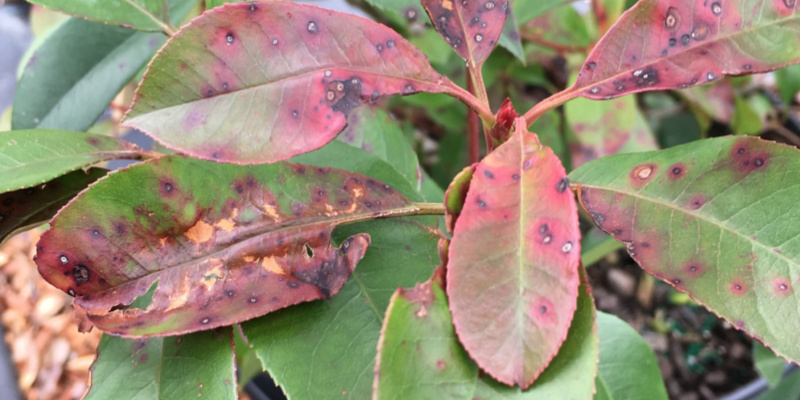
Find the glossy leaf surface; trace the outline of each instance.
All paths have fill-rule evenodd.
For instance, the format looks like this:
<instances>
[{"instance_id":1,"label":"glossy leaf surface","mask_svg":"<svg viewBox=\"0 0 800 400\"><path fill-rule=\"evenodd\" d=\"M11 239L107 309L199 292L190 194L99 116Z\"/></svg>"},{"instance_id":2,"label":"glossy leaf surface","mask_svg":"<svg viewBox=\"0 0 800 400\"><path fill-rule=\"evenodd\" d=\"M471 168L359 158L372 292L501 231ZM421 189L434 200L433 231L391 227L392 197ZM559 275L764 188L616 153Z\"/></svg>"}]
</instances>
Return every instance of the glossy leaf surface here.
<instances>
[{"instance_id":1,"label":"glossy leaf surface","mask_svg":"<svg viewBox=\"0 0 800 400\"><path fill-rule=\"evenodd\" d=\"M733 2L697 0L642 0L628 10L600 41L589 56L574 87L584 98L601 99L648 90L680 88L717 81L724 75L739 75L769 71L797 62L800 58L800 16L796 13L796 0L745 0Z\"/></svg>"},{"instance_id":2,"label":"glossy leaf surface","mask_svg":"<svg viewBox=\"0 0 800 400\"><path fill-rule=\"evenodd\" d=\"M82 131L88 129L102 114L123 86L127 84L165 41L167 36L160 34L138 33L128 29L96 23L75 18L66 22L53 32L31 56L20 78L14 100L12 126L14 130L40 128ZM194 1L175 1L171 16L178 21L186 15ZM104 1L102 7L113 2Z\"/></svg>"},{"instance_id":3,"label":"glossy leaf surface","mask_svg":"<svg viewBox=\"0 0 800 400\"><path fill-rule=\"evenodd\" d=\"M596 395L595 400L607 399L644 400L668 400L668 395L658 365L657 360L652 350L640 335L625 322L613 315L597 312L597 321L600 352L597 381L598 394L605 392L605 396Z\"/></svg>"},{"instance_id":4,"label":"glossy leaf surface","mask_svg":"<svg viewBox=\"0 0 800 400\"><path fill-rule=\"evenodd\" d=\"M565 104L565 116L571 128L573 135L568 136L572 165L574 169L589 161L606 156L621 153L654 150L658 148L656 141L648 122L639 110L634 97L629 96L605 102L599 102L586 99L575 99Z\"/></svg>"},{"instance_id":5,"label":"glossy leaf surface","mask_svg":"<svg viewBox=\"0 0 800 400\"><path fill-rule=\"evenodd\" d=\"M110 137L74 132L47 130L28 130L25 131L0 132L0 174L3 178L0 182L0 193L31 187L44 183L64 174L101 162L115 159L136 158L141 154L134 145Z\"/></svg>"},{"instance_id":6,"label":"glossy leaf surface","mask_svg":"<svg viewBox=\"0 0 800 400\"><path fill-rule=\"evenodd\" d=\"M578 270L580 245L576 205L563 166L550 149L541 146L536 135L525 131L524 120L519 118L512 138L481 161L475 170L461 215L456 223L450 248L447 275L447 290L456 330L467 351L483 370L501 382L528 388L555 355L565 338L575 309L579 282Z\"/></svg>"},{"instance_id":7,"label":"glossy leaf surface","mask_svg":"<svg viewBox=\"0 0 800 400\"><path fill-rule=\"evenodd\" d=\"M429 16L436 30L441 36L458 54L472 65L479 65L483 63L495 47L504 28L509 7L508 0L475 0L469 1L455 0L420 0Z\"/></svg>"},{"instance_id":8,"label":"glossy leaf surface","mask_svg":"<svg viewBox=\"0 0 800 400\"><path fill-rule=\"evenodd\" d=\"M510 387L495 381L481 372L460 344L453 327L441 276L435 274L433 279L412 289L401 289L396 292L388 309L380 342L373 399L428 399L481 400L587 399L592 397L598 354L598 342L594 319L594 306L586 284L579 288L578 306L566 340L558 354L538 380L529 389L522 391L517 387Z\"/></svg>"},{"instance_id":9,"label":"glossy leaf surface","mask_svg":"<svg viewBox=\"0 0 800 400\"><path fill-rule=\"evenodd\" d=\"M450 89L452 83L431 68L426 57L398 34L384 26L355 16L288 2L229 3L209 11L193 21L171 39L150 65L127 117L126 125L142 130L169 147L199 158L242 163L274 162L321 147L335 137L345 126L347 113L365 101L373 101L384 95L415 93L421 91L442 92Z\"/></svg>"},{"instance_id":10,"label":"glossy leaf surface","mask_svg":"<svg viewBox=\"0 0 800 400\"><path fill-rule=\"evenodd\" d=\"M330 242L331 233L336 224L409 209L411 203L390 186L359 174L284 163L249 167L213 163L178 156L168 156L135 166L102 180L60 212L38 244L36 259L43 277L56 287L78 297L75 302L98 328L117 335L140 336L193 332L244 321L290 305L335 296L369 246L369 235L357 234L341 242L337 249ZM118 309L131 303L157 283L151 304L145 309Z\"/></svg>"},{"instance_id":11,"label":"glossy leaf surface","mask_svg":"<svg viewBox=\"0 0 800 400\"><path fill-rule=\"evenodd\" d=\"M160 337L144 339L125 339L104 335L98 347L98 356L91 369L91 387L83 399L90 400L125 399L136 400L203 398L226 400L237 400L236 379L231 328L216 330L175 337Z\"/></svg>"},{"instance_id":12,"label":"glossy leaf surface","mask_svg":"<svg viewBox=\"0 0 800 400\"><path fill-rule=\"evenodd\" d=\"M106 170L98 169L91 169L88 173L81 171L75 171L38 186L0 194L0 243L17 233L47 222L70 200L89 185L106 174Z\"/></svg>"},{"instance_id":13,"label":"glossy leaf surface","mask_svg":"<svg viewBox=\"0 0 800 400\"><path fill-rule=\"evenodd\" d=\"M166 21L170 20L167 0L126 0L97 2L96 0L32 0L31 3L72 15L111 25L118 25L144 31L163 31ZM186 2L193 0L182 0Z\"/></svg>"},{"instance_id":14,"label":"glossy leaf surface","mask_svg":"<svg viewBox=\"0 0 800 400\"><path fill-rule=\"evenodd\" d=\"M385 111L377 107L364 106L353 110L348 119L347 127L341 132L337 138L344 142L374 154L391 165L399 172L418 190L420 189L420 168L417 156L395 120Z\"/></svg>"},{"instance_id":15,"label":"glossy leaf surface","mask_svg":"<svg viewBox=\"0 0 800 400\"><path fill-rule=\"evenodd\" d=\"M582 204L601 228L627 245L628 252L647 271L685 292L734 325L759 339L780 355L792 360L800 360L800 347L795 334L800 329L799 304L795 295L800 259L800 224L800 210L794 201L800 194L797 173L800 169L800 152L794 148L748 137L726 137L691 143L662 151L611 156L589 163L571 173L570 180L579 185Z\"/></svg>"},{"instance_id":16,"label":"glossy leaf surface","mask_svg":"<svg viewBox=\"0 0 800 400\"><path fill-rule=\"evenodd\" d=\"M393 292L400 286L410 287L429 278L434 267L439 261L437 250L436 218L396 218L341 226L334 231L334 239L341 240L354 233L367 232L373 240L370 248L351 278L331 301L303 304L243 323L244 332L268 371L286 392L299 399L367 399L371 397L373 373L377 345L385 309ZM292 159L303 163L342 168L364 174L390 184L413 201L421 201L421 196L390 166L373 155L334 140L320 150Z\"/></svg>"}]
</instances>

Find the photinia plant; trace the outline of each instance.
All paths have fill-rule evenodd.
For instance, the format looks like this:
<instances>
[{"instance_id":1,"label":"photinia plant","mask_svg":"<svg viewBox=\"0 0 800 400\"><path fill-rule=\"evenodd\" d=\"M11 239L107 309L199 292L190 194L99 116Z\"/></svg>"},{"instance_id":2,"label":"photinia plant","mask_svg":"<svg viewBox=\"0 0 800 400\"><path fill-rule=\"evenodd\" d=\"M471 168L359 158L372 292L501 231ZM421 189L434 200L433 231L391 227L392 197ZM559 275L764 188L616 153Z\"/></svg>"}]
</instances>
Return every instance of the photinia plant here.
<instances>
[{"instance_id":1,"label":"photinia plant","mask_svg":"<svg viewBox=\"0 0 800 400\"><path fill-rule=\"evenodd\" d=\"M768 72L800 61L800 21L795 0L641 0L624 12L622 1L594 1L595 24L567 30L559 21L584 21L565 1L475 0L370 1L397 30L361 17L290 2L204 2L208 9L179 29L175 27L195 2L130 0L100 4L84 0L34 0L37 4L120 28L74 19L53 34L90 35L104 50L67 65L68 78L46 74L66 52L45 40L24 68L15 101L13 131L1 134L0 230L1 237L50 221L37 246L36 261L43 279L72 296L81 326L104 331L87 398L236 398L236 354L253 353L290 398L451 398L455 399L556 398L667 398L654 357L639 335L612 316L596 312L582 261L581 215L622 244L643 269L691 297L788 360L800 363L798 280L800 265L799 153L796 148L745 135L712 138L661 149L631 93L677 89L710 119L731 121L733 111L715 113L735 91L723 77ZM388 96L430 93L430 116L464 127L468 159L444 193L422 168L401 127L386 111ZM164 39L170 37L149 63L122 124L143 131L163 146L147 151L115 136L52 129L85 130ZM534 103L511 85L498 96L494 82L513 79L553 90L570 81L570 86ZM536 66L553 51L574 68L572 76L548 79ZM107 175L102 165L116 158L142 161ZM693 86L726 81L717 98ZM423 10L442 40L409 32L426 29ZM104 82L102 101L86 90L93 78ZM441 61L442 44L455 52L458 68ZM470 107L463 117L446 114L459 108L444 96L455 98ZM553 126L564 118L567 129L563 138ZM493 58L498 43L510 52ZM749 106L737 97L736 108Z\"/></svg>"}]
</instances>

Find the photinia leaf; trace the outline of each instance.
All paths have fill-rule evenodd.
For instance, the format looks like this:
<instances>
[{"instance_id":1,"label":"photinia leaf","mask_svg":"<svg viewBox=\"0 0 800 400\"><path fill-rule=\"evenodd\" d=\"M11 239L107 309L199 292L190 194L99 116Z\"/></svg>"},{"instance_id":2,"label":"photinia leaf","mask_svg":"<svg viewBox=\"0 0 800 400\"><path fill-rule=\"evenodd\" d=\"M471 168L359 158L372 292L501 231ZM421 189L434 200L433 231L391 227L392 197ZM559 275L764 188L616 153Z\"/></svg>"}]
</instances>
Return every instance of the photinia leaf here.
<instances>
[{"instance_id":1,"label":"photinia leaf","mask_svg":"<svg viewBox=\"0 0 800 400\"><path fill-rule=\"evenodd\" d=\"M519 29L516 18L511 8L508 8L507 17L501 34L498 40L498 45L506 49L524 65L526 62L524 48L523 50Z\"/></svg>"},{"instance_id":2,"label":"photinia leaf","mask_svg":"<svg viewBox=\"0 0 800 400\"><path fill-rule=\"evenodd\" d=\"M373 242L351 278L331 301L307 303L271 314L242 324L245 334L261 359L265 368L281 387L295 399L369 399L372 388L372 379L377 345L385 309L394 290L399 286L410 287L429 278L439 259L437 252L437 219L416 217L372 221L337 227L333 236L339 241L354 233L368 232ZM413 201L420 201L421 197L401 175L376 156L334 140L321 149L298 157L292 160L317 165L332 166L360 173L388 183Z\"/></svg>"},{"instance_id":3,"label":"photinia leaf","mask_svg":"<svg viewBox=\"0 0 800 400\"><path fill-rule=\"evenodd\" d=\"M141 152L135 145L109 137L75 132L48 130L23 130L23 131L0 132L0 174L3 178L0 182L0 193L22 189L42 184L64 174L102 162L117 159L134 159L141 156Z\"/></svg>"},{"instance_id":4,"label":"photinia leaf","mask_svg":"<svg viewBox=\"0 0 800 400\"><path fill-rule=\"evenodd\" d=\"M734 98L733 87L728 79L724 79L715 84L707 86L696 86L675 92L685 98L690 104L699 108L702 112L715 120L725 124L729 124L734 114Z\"/></svg>"},{"instance_id":5,"label":"photinia leaf","mask_svg":"<svg viewBox=\"0 0 800 400\"><path fill-rule=\"evenodd\" d=\"M452 234L454 230L455 224L463 209L471 181L476 168L474 164L464 169L456 175L445 193L444 206L445 204L445 225L448 232Z\"/></svg>"},{"instance_id":6,"label":"photinia leaf","mask_svg":"<svg viewBox=\"0 0 800 400\"><path fill-rule=\"evenodd\" d=\"M577 208L563 167L551 149L541 146L536 135L526 131L524 119L518 118L513 137L481 161L475 170L461 215L456 222L447 266L447 289L456 330L467 351L483 370L499 381L509 385L516 384L524 389L530 386L554 357L565 338L575 310L579 283L578 266L580 254L580 235L578 227Z\"/></svg>"},{"instance_id":7,"label":"photinia leaf","mask_svg":"<svg viewBox=\"0 0 800 400\"><path fill-rule=\"evenodd\" d=\"M757 135L762 131L763 125L760 116L747 100L738 95L734 97L734 105L735 109L732 120L730 122L731 128L736 135Z\"/></svg>"},{"instance_id":8,"label":"photinia leaf","mask_svg":"<svg viewBox=\"0 0 800 400\"><path fill-rule=\"evenodd\" d=\"M373 101L384 95L409 94L421 91L450 92L462 90L431 68L425 56L395 32L384 26L359 17L290 2L229 3L207 12L194 20L173 37L154 59L137 91L135 102L127 116L126 125L142 130L169 147L200 158L239 163L273 162L316 149L333 139L345 127L347 113L365 101Z\"/></svg>"},{"instance_id":9,"label":"photinia leaf","mask_svg":"<svg viewBox=\"0 0 800 400\"><path fill-rule=\"evenodd\" d=\"M800 397L800 371L796 370L780 380L777 386L765 392L758 397L758 400L779 400L792 399L796 397Z\"/></svg>"},{"instance_id":10,"label":"photinia leaf","mask_svg":"<svg viewBox=\"0 0 800 400\"><path fill-rule=\"evenodd\" d=\"M391 165L399 172L418 190L420 189L420 168L418 158L397 123L386 111L377 107L364 106L356 109L349 115L347 127L341 132L337 138L344 142L374 154Z\"/></svg>"},{"instance_id":11,"label":"photinia leaf","mask_svg":"<svg viewBox=\"0 0 800 400\"><path fill-rule=\"evenodd\" d=\"M651 90L681 88L717 81L724 75L739 75L769 71L800 61L800 37L796 34L800 26L800 16L796 12L796 0L746 0L734 2L707 0L642 0L623 14L619 20L598 43L588 57L572 90L579 91L581 96L594 99L607 99L629 93Z\"/></svg>"},{"instance_id":12,"label":"photinia leaf","mask_svg":"<svg viewBox=\"0 0 800 400\"><path fill-rule=\"evenodd\" d=\"M800 194L796 172L800 171L800 153L797 149L749 137L727 137L691 143L662 151L611 156L588 163L570 174L570 180L578 185L582 205L591 214L598 226L626 245L629 253L647 271L687 293L738 328L761 340L778 354L791 360L800 360L800 344L795 338L800 326L798 299L794 296L800 263L800 224L800 211L795 200Z\"/></svg>"},{"instance_id":13,"label":"photinia leaf","mask_svg":"<svg viewBox=\"0 0 800 400\"><path fill-rule=\"evenodd\" d=\"M31 56L20 78L14 100L12 126L14 130L40 128L85 131L98 119L124 85L128 83L164 42L166 38L163 34L138 33L128 29L100 24L76 18L67 21L52 33ZM187 14L194 1L176 1L172 11L173 18L179 20Z\"/></svg>"},{"instance_id":14,"label":"photinia leaf","mask_svg":"<svg viewBox=\"0 0 800 400\"><path fill-rule=\"evenodd\" d=\"M435 29L454 50L471 65L481 65L493 50L504 28L509 9L508 0L420 0L429 16Z\"/></svg>"},{"instance_id":15,"label":"photinia leaf","mask_svg":"<svg viewBox=\"0 0 800 400\"><path fill-rule=\"evenodd\" d=\"M777 356L770 350L763 346L760 342L754 341L753 344L753 357L754 365L758 372L762 376L768 381L770 386L775 387L780 383L786 363L783 359Z\"/></svg>"},{"instance_id":16,"label":"photinia leaf","mask_svg":"<svg viewBox=\"0 0 800 400\"><path fill-rule=\"evenodd\" d=\"M597 379L597 387L604 389L606 396L594 399L657 400L668 400L668 395L654 353L647 343L630 325L613 315L597 312L597 321L600 352Z\"/></svg>"},{"instance_id":17,"label":"photinia leaf","mask_svg":"<svg viewBox=\"0 0 800 400\"><path fill-rule=\"evenodd\" d=\"M409 21L414 21L421 16L425 14L425 12L419 0L366 0L366 2L375 7L382 10L394 11L404 16Z\"/></svg>"},{"instance_id":18,"label":"photinia leaf","mask_svg":"<svg viewBox=\"0 0 800 400\"><path fill-rule=\"evenodd\" d=\"M789 105L793 104L795 98L798 92L800 92L800 65L793 65L788 67L777 70L774 74L778 91L784 104Z\"/></svg>"},{"instance_id":19,"label":"photinia leaf","mask_svg":"<svg viewBox=\"0 0 800 400\"><path fill-rule=\"evenodd\" d=\"M91 387L83 399L88 400L126 399L137 400L192 398L237 399L236 374L231 328L225 328L175 337L136 339L125 339L104 335L98 346L98 355L91 369Z\"/></svg>"},{"instance_id":20,"label":"photinia leaf","mask_svg":"<svg viewBox=\"0 0 800 400\"><path fill-rule=\"evenodd\" d=\"M342 241L338 248L331 245L330 235L336 225L415 209L414 205L390 186L362 175L328 168L283 163L250 167L214 163L178 156L167 156L127 168L99 181L61 211L38 243L36 260L43 277L58 288L77 297L74 304L84 309L91 322L105 332L131 337L186 333L241 322L290 305L335 296L369 246L369 234L356 234ZM156 285L151 304L144 309L124 309L151 287Z\"/></svg>"},{"instance_id":21,"label":"photinia leaf","mask_svg":"<svg viewBox=\"0 0 800 400\"><path fill-rule=\"evenodd\" d=\"M621 153L653 150L658 149L658 145L647 121L637 106L635 97L629 96L606 102L599 102L586 99L575 99L565 104L565 117L571 128L572 135L568 135L569 145L573 167L576 168L585 163L601 157Z\"/></svg>"},{"instance_id":22,"label":"photinia leaf","mask_svg":"<svg viewBox=\"0 0 800 400\"><path fill-rule=\"evenodd\" d=\"M70 200L89 185L106 174L106 170L93 168L88 173L81 170L72 172L36 187L31 187L15 191L0 194L0 244L8 238L22 231L47 222Z\"/></svg>"},{"instance_id":23,"label":"photinia leaf","mask_svg":"<svg viewBox=\"0 0 800 400\"><path fill-rule=\"evenodd\" d=\"M83 0L31 0L30 2L44 7L76 16L111 25L117 25L138 30L156 32L165 30L167 26L165 21L169 21L169 13L167 0L129 0L111 1ZM170 4L180 1L194 3L194 0L170 0Z\"/></svg>"},{"instance_id":24,"label":"photinia leaf","mask_svg":"<svg viewBox=\"0 0 800 400\"><path fill-rule=\"evenodd\" d=\"M578 306L567 337L559 352L536 383L525 391L498 383L482 373L461 346L454 330L444 290L443 273L440 268L429 281L409 290L400 288L392 298L383 326L375 375L373 399L420 399L489 400L516 399L520 400L553 399L577 400L591 398L594 387L594 378L597 371L598 341L594 318L595 312L588 285L584 282L579 289Z\"/></svg>"},{"instance_id":25,"label":"photinia leaf","mask_svg":"<svg viewBox=\"0 0 800 400\"><path fill-rule=\"evenodd\" d=\"M586 268L588 268L605 257L609 254L625 247L612 237L598 228L594 227L582 235L581 242L581 264Z\"/></svg>"}]
</instances>

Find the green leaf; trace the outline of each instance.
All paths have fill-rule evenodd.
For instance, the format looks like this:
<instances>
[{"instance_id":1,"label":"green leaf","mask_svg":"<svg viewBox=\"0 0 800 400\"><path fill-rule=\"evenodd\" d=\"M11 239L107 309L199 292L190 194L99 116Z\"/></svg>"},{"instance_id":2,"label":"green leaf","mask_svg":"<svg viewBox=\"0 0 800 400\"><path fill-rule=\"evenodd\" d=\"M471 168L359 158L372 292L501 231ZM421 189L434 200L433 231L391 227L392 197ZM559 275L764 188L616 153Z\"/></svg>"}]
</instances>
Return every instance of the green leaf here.
<instances>
[{"instance_id":1,"label":"green leaf","mask_svg":"<svg viewBox=\"0 0 800 400\"><path fill-rule=\"evenodd\" d=\"M91 369L91 387L84 400L124 399L128 400L177 399L237 399L236 374L234 362L232 331L229 327L216 330L175 337L140 339L125 339L104 335L98 347L98 356Z\"/></svg>"},{"instance_id":2,"label":"green leaf","mask_svg":"<svg viewBox=\"0 0 800 400\"><path fill-rule=\"evenodd\" d=\"M784 369L786 362L781 358L777 356L758 341L753 341L753 356L754 364L760 375L764 377L769 382L770 386L775 387L779 384L783 375Z\"/></svg>"},{"instance_id":3,"label":"green leaf","mask_svg":"<svg viewBox=\"0 0 800 400\"><path fill-rule=\"evenodd\" d=\"M373 241L366 255L338 295L328 301L303 304L243 324L245 334L261 359L265 368L292 399L363 399L371 397L372 379L377 343L385 310L393 291L399 286L409 287L428 278L438 261L437 236L431 231L437 227L436 218L404 218L380 221L374 221L339 227L334 233L335 238L345 238L353 232L368 232ZM421 198L400 174L376 156L342 143L334 141L321 149L292 159L311 164L336 167L364 174L391 184L400 192L416 201Z\"/></svg>"},{"instance_id":4,"label":"green leaf","mask_svg":"<svg viewBox=\"0 0 800 400\"><path fill-rule=\"evenodd\" d=\"M624 14L597 44L587 58L577 82L569 91L591 99L606 99L630 93L652 90L683 88L717 81L725 75L742 75L771 71L800 61L800 13L796 12L796 0L775 0L771 1L747 0L733 2L698 0L675 2L671 0L642 0Z\"/></svg>"},{"instance_id":5,"label":"green leaf","mask_svg":"<svg viewBox=\"0 0 800 400\"><path fill-rule=\"evenodd\" d=\"M95 21L111 25L118 25L144 31L158 32L166 29L169 18L169 13L166 0L126 0L97 2L96 0L31 0L30 2L47 8Z\"/></svg>"},{"instance_id":6,"label":"green leaf","mask_svg":"<svg viewBox=\"0 0 800 400\"><path fill-rule=\"evenodd\" d=\"M375 378L373 399L441 399L466 400L481 399L490 400L513 399L521 400L538 399L587 399L592 395L597 364L598 346L594 320L594 307L586 283L580 287L578 305L568 336L559 353L536 382L526 391L500 384L481 372L461 346L453 326L443 286L441 269L431 280L410 290L400 289L394 295L385 319L379 349Z\"/></svg>"},{"instance_id":7,"label":"green leaf","mask_svg":"<svg viewBox=\"0 0 800 400\"><path fill-rule=\"evenodd\" d=\"M582 235L581 242L581 264L587 268L591 266L605 257L609 254L624 247L623 245L607 234L598 228L592 228L590 231Z\"/></svg>"},{"instance_id":8,"label":"green leaf","mask_svg":"<svg viewBox=\"0 0 800 400\"><path fill-rule=\"evenodd\" d=\"M507 18L505 22L503 30L498 41L498 45L506 49L524 65L526 62L525 55L516 18L513 10L509 9Z\"/></svg>"},{"instance_id":9,"label":"green leaf","mask_svg":"<svg viewBox=\"0 0 800 400\"><path fill-rule=\"evenodd\" d=\"M426 13L419 0L366 0L367 3L381 10L395 12L403 16L408 20L413 21L421 18L424 21Z\"/></svg>"},{"instance_id":10,"label":"green leaf","mask_svg":"<svg viewBox=\"0 0 800 400\"><path fill-rule=\"evenodd\" d=\"M420 190L419 163L417 156L395 120L385 111L377 107L364 106L353 110L348 119L348 125L337 138L346 143L374 154L394 167L397 171L401 173L416 190Z\"/></svg>"},{"instance_id":11,"label":"green leaf","mask_svg":"<svg viewBox=\"0 0 800 400\"><path fill-rule=\"evenodd\" d=\"M570 174L570 181L579 186L582 205L591 214L598 226L626 245L629 253L647 271L685 292L736 327L758 338L780 355L790 360L800 360L800 343L795 339L800 326L800 304L794 294L800 269L800 223L800 211L795 202L800 190L796 176L800 169L800 152L795 148L750 137L726 137L701 141L661 151L611 156L586 164Z\"/></svg>"},{"instance_id":12,"label":"green leaf","mask_svg":"<svg viewBox=\"0 0 800 400\"><path fill-rule=\"evenodd\" d=\"M600 353L597 379L606 392L608 399L643 400L667 400L668 396L661 375L656 358L652 350L639 334L626 323L615 316L599 312L597 316L597 321Z\"/></svg>"},{"instance_id":13,"label":"green leaf","mask_svg":"<svg viewBox=\"0 0 800 400\"><path fill-rule=\"evenodd\" d=\"M247 164L280 161L321 147L332 139L345 127L347 114L363 102L376 100L383 95L409 94L421 91L456 93L464 91L432 69L424 55L398 34L385 26L356 16L288 2L235 3L208 11L180 30L155 57L137 91L135 102L127 116L126 125L142 130L169 147L199 158Z\"/></svg>"},{"instance_id":14,"label":"green leaf","mask_svg":"<svg viewBox=\"0 0 800 400\"><path fill-rule=\"evenodd\" d=\"M775 387L766 392L762 395L758 397L758 400L781 400L792 399L800 397L800 371L795 370L795 371L780 381L780 383Z\"/></svg>"},{"instance_id":15,"label":"green leaf","mask_svg":"<svg viewBox=\"0 0 800 400\"><path fill-rule=\"evenodd\" d=\"M128 29L110 26L75 18L69 20L58 28L31 57L21 77L14 101L12 126L14 130L40 128L83 131L89 128L104 111L119 91L150 58L167 38L161 34L138 33Z\"/></svg>"},{"instance_id":16,"label":"green leaf","mask_svg":"<svg viewBox=\"0 0 800 400\"><path fill-rule=\"evenodd\" d=\"M790 105L794 103L794 100L798 92L800 92L800 65L794 65L779 69L774 73L778 90L782 100L785 105Z\"/></svg>"},{"instance_id":17,"label":"green leaf","mask_svg":"<svg viewBox=\"0 0 800 400\"><path fill-rule=\"evenodd\" d=\"M568 136L568 140L573 168L577 168L587 162L606 156L615 154L653 150L659 148L648 123L637 106L635 97L629 96L605 102L599 102L581 98L575 99L565 104L565 117L571 128L572 134Z\"/></svg>"},{"instance_id":18,"label":"green leaf","mask_svg":"<svg viewBox=\"0 0 800 400\"><path fill-rule=\"evenodd\" d=\"M88 173L80 170L72 172L38 186L0 194L0 244L12 236L23 231L37 226L47 222L70 200L92 183L106 174L106 170L93 168Z\"/></svg>"},{"instance_id":19,"label":"green leaf","mask_svg":"<svg viewBox=\"0 0 800 400\"><path fill-rule=\"evenodd\" d=\"M336 225L393 214L411 214L418 208L389 185L362 175L335 169L283 163L249 166L216 163L178 156L166 156L136 165L98 182L62 210L38 243L36 260L43 278L63 291L78 297L75 301L95 326L109 333L131 337L189 333L245 321L291 305L334 296L349 277L369 245L369 235L357 233L332 247L330 235ZM157 282L151 305L143 309L124 309Z\"/></svg>"},{"instance_id":20,"label":"green leaf","mask_svg":"<svg viewBox=\"0 0 800 400\"><path fill-rule=\"evenodd\" d=\"M676 91L676 93L685 98L692 105L696 107L706 115L711 117L715 120L725 124L729 124L734 116L734 99L733 87L729 79L724 79L715 84L704 86L698 86Z\"/></svg>"},{"instance_id":21,"label":"green leaf","mask_svg":"<svg viewBox=\"0 0 800 400\"><path fill-rule=\"evenodd\" d=\"M545 13L550 10L570 2L571 0L539 0L535 1L525 0L512 0L512 8L515 15L520 26L525 25L532 20Z\"/></svg>"},{"instance_id":22,"label":"green leaf","mask_svg":"<svg viewBox=\"0 0 800 400\"><path fill-rule=\"evenodd\" d=\"M747 101L740 96L735 96L734 99L735 109L731 123L731 127L735 135L754 135L759 134L762 130L763 126L759 115Z\"/></svg>"},{"instance_id":23,"label":"green leaf","mask_svg":"<svg viewBox=\"0 0 800 400\"><path fill-rule=\"evenodd\" d=\"M32 54L21 75L14 101L12 126L14 130L40 128L85 131L99 118L117 94L146 63L167 38L162 34L138 33L129 29L95 23L74 17L58 27ZM171 2L173 19L178 21L186 15L195 0L176 0Z\"/></svg>"},{"instance_id":24,"label":"green leaf","mask_svg":"<svg viewBox=\"0 0 800 400\"><path fill-rule=\"evenodd\" d=\"M67 173L105 161L116 159L134 159L140 157L141 153L136 146L120 140L104 136L73 132L49 130L30 130L26 131L12 131L0 133L0 176L4 176L0 183L0 193L22 189L42 184Z\"/></svg>"},{"instance_id":25,"label":"green leaf","mask_svg":"<svg viewBox=\"0 0 800 400\"><path fill-rule=\"evenodd\" d=\"M523 118L517 118L513 136L478 163L472 177L463 207L455 224L447 268L447 290L454 322L460 340L470 355L484 371L502 383L527 388L535 381L556 354L566 337L576 306L579 282L580 235L575 201L566 178L565 170L551 149L542 146L535 134L527 132Z\"/></svg>"}]
</instances>

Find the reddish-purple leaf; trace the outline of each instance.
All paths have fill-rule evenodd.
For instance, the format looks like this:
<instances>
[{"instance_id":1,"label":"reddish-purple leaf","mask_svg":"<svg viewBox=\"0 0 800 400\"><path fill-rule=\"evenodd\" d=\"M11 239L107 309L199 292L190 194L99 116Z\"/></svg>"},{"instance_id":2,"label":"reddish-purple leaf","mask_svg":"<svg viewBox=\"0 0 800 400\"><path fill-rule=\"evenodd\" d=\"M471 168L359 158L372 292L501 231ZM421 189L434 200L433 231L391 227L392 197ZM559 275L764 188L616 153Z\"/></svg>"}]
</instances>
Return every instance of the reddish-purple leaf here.
<instances>
[{"instance_id":1,"label":"reddish-purple leaf","mask_svg":"<svg viewBox=\"0 0 800 400\"><path fill-rule=\"evenodd\" d=\"M580 233L578 228L577 207L562 165L551 149L542 146L535 135L526 131L524 119L518 118L513 136L479 163L474 173L462 212L456 224L450 249L447 271L447 290L454 322L460 341L480 367L500 382L528 388L556 354L565 338L576 307L579 282Z\"/></svg>"},{"instance_id":2,"label":"reddish-purple leaf","mask_svg":"<svg viewBox=\"0 0 800 400\"><path fill-rule=\"evenodd\" d=\"M508 0L421 0L422 4L429 16L436 30L449 45L463 58L473 65L481 64L490 54L496 45L503 30L509 10Z\"/></svg>"},{"instance_id":3,"label":"reddish-purple leaf","mask_svg":"<svg viewBox=\"0 0 800 400\"><path fill-rule=\"evenodd\" d=\"M128 168L96 183L61 211L38 243L36 259L41 275L56 287L76 297L75 302L98 328L113 334L132 337L187 333L241 322L293 304L330 297L337 293L365 252L370 240L367 234L357 234L343 241L338 247L331 244L331 233L337 224L408 210L413 205L392 187L362 175L329 168L280 163L248 167L215 163L177 156L168 156ZM128 307L137 299L141 299L154 284L152 299L147 307Z\"/></svg>"},{"instance_id":4,"label":"reddish-purple leaf","mask_svg":"<svg viewBox=\"0 0 800 400\"><path fill-rule=\"evenodd\" d=\"M333 139L345 127L347 114L364 101L373 101L384 95L459 91L452 83L431 68L426 57L398 34L385 26L356 16L289 2L231 3L211 10L181 29L156 56L137 92L135 103L127 116L126 125L143 130L168 147L201 158L240 163L274 162L316 149Z\"/></svg>"},{"instance_id":5,"label":"reddish-purple leaf","mask_svg":"<svg viewBox=\"0 0 800 400\"><path fill-rule=\"evenodd\" d=\"M800 15L796 13L797 0L728 1L716 0L642 0L626 12L597 45L590 54L573 89L579 91L581 96L594 99L605 99L629 93L661 89L683 88L719 80L724 75L738 75L769 71L800 61Z\"/></svg>"}]
</instances>

